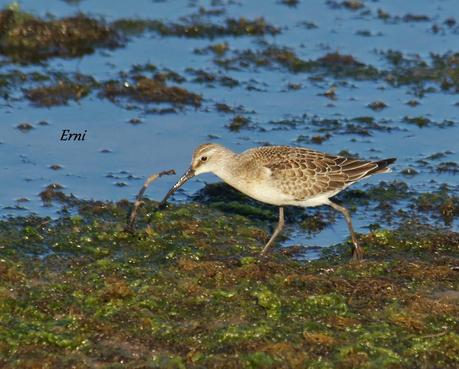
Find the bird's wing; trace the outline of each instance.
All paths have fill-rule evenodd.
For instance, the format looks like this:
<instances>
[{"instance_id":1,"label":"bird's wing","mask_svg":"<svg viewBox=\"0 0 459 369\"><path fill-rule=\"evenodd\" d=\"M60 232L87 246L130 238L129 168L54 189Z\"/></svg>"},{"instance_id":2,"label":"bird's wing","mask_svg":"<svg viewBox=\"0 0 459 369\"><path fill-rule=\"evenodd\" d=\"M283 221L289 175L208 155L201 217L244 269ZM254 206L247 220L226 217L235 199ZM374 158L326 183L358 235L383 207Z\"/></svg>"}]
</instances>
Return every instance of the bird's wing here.
<instances>
[{"instance_id":1,"label":"bird's wing","mask_svg":"<svg viewBox=\"0 0 459 369\"><path fill-rule=\"evenodd\" d=\"M283 192L299 200L318 195L332 193L334 194L368 175L379 166L376 162L367 161L347 158L340 156L335 156L312 150L301 148L294 148L278 146L257 148L259 152L254 153L265 168L269 169L271 178L276 185Z\"/></svg>"}]
</instances>

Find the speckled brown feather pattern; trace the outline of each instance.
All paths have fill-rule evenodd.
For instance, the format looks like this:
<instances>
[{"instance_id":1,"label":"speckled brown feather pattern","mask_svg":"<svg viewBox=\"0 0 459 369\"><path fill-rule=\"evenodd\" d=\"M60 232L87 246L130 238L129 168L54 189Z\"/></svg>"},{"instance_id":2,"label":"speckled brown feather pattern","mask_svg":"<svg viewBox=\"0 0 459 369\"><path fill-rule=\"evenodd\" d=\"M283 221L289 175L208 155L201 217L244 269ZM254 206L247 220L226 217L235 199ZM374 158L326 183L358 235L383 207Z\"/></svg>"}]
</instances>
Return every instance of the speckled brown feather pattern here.
<instances>
[{"instance_id":1,"label":"speckled brown feather pattern","mask_svg":"<svg viewBox=\"0 0 459 369\"><path fill-rule=\"evenodd\" d=\"M252 167L252 172L260 167L268 168L271 172L271 179L282 192L299 200L323 194L336 193L357 181L371 174L384 172L384 169L378 170L378 162L351 159L339 156L335 156L309 149L283 146L267 146L247 150L239 155L240 164L247 169Z\"/></svg>"}]
</instances>

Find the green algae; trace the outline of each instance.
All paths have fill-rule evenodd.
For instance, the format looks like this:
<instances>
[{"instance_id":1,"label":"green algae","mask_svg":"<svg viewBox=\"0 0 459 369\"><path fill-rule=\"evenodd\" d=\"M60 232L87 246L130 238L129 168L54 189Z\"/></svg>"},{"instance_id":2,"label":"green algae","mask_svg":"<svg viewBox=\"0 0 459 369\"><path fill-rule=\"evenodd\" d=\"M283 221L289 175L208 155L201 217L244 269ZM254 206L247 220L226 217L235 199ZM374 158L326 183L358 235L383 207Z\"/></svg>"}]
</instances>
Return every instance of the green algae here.
<instances>
[{"instance_id":1,"label":"green algae","mask_svg":"<svg viewBox=\"0 0 459 369\"><path fill-rule=\"evenodd\" d=\"M131 205L125 201L117 203L74 201L66 205L74 208L73 215L63 215L55 220L31 216L0 221L0 365L8 369L41 367L58 368L88 368L96 361L100 367L155 368L274 368L297 367L328 368L382 367L413 368L455 368L458 364L458 327L459 301L454 293L459 288L456 267L459 259L459 234L418 225L393 231L379 230L360 236L367 258L363 263L349 263L349 254L342 245L332 248L319 260L305 263L277 253L260 258L258 254L264 242L260 237L262 224L245 215L226 213L215 207L193 203L156 210L157 202L147 201L139 211L139 231L133 235L122 231Z\"/></svg>"},{"instance_id":2,"label":"green algae","mask_svg":"<svg viewBox=\"0 0 459 369\"><path fill-rule=\"evenodd\" d=\"M261 288L263 289L258 290L253 293L253 296L256 297L258 304L266 310L268 319L277 320L281 317L281 303L279 299L276 295L266 288Z\"/></svg>"}]
</instances>

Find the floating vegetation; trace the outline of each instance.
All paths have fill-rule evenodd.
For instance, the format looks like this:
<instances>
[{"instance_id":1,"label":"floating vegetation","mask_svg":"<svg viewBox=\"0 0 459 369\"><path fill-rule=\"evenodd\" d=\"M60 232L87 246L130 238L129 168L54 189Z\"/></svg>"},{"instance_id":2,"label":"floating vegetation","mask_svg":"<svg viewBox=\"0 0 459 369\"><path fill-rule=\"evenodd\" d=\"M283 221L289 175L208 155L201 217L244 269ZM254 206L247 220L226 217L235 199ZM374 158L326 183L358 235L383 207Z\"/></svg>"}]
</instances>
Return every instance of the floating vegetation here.
<instances>
[{"instance_id":1,"label":"floating vegetation","mask_svg":"<svg viewBox=\"0 0 459 369\"><path fill-rule=\"evenodd\" d=\"M428 118L421 116L416 116L412 117L408 116L403 117L403 122L415 125L421 128L428 126L435 126L439 128L444 128L451 127L457 124L457 122L452 120L434 121Z\"/></svg>"},{"instance_id":2,"label":"floating vegetation","mask_svg":"<svg viewBox=\"0 0 459 369\"><path fill-rule=\"evenodd\" d=\"M251 66L258 67L271 67L278 65L293 73L318 73L331 74L337 77L349 77L357 79L374 79L378 77L380 73L374 67L363 64L350 55L344 55L337 53L329 53L315 60L304 60L298 57L292 49L272 45L258 51L249 50L235 51L233 56L229 58L216 58L215 63L220 66L229 69L234 68L239 69Z\"/></svg>"},{"instance_id":3,"label":"floating vegetation","mask_svg":"<svg viewBox=\"0 0 459 369\"><path fill-rule=\"evenodd\" d=\"M418 210L432 213L438 218L442 219L445 225L450 225L454 219L459 216L459 197L450 194L448 187L449 186L443 185L436 191L431 193L423 193L419 195L416 201L416 205Z\"/></svg>"},{"instance_id":4,"label":"floating vegetation","mask_svg":"<svg viewBox=\"0 0 459 369\"><path fill-rule=\"evenodd\" d=\"M92 18L80 13L74 16L60 19L46 18L40 18L20 10L18 6L13 5L8 8L0 11L0 54L4 55L14 62L27 63L36 63L54 57L73 58L92 53L99 48L107 48L112 49L122 46L121 37L116 31L102 21Z\"/></svg>"},{"instance_id":5,"label":"floating vegetation","mask_svg":"<svg viewBox=\"0 0 459 369\"><path fill-rule=\"evenodd\" d=\"M303 144L321 144L331 138L331 134L328 133L324 135L307 136L303 135L298 136L296 140L296 142Z\"/></svg>"},{"instance_id":6,"label":"floating vegetation","mask_svg":"<svg viewBox=\"0 0 459 369\"><path fill-rule=\"evenodd\" d=\"M47 107L59 105L65 105L70 101L78 101L87 96L97 84L93 78L79 74L74 75L76 76L62 77L59 78L50 84L42 85L35 87L25 89L24 96L35 105L42 107Z\"/></svg>"},{"instance_id":7,"label":"floating vegetation","mask_svg":"<svg viewBox=\"0 0 459 369\"><path fill-rule=\"evenodd\" d=\"M50 169L56 171L61 170L62 168L62 166L58 164L53 164L49 166Z\"/></svg>"},{"instance_id":8,"label":"floating vegetation","mask_svg":"<svg viewBox=\"0 0 459 369\"><path fill-rule=\"evenodd\" d=\"M420 14L413 14L409 13L405 15L402 18L404 22L426 22L431 20L431 18L429 16Z\"/></svg>"},{"instance_id":9,"label":"floating vegetation","mask_svg":"<svg viewBox=\"0 0 459 369\"><path fill-rule=\"evenodd\" d=\"M236 109L224 103L217 103L216 102L215 107L217 110L217 111L225 113L234 113Z\"/></svg>"},{"instance_id":10,"label":"floating vegetation","mask_svg":"<svg viewBox=\"0 0 459 369\"><path fill-rule=\"evenodd\" d=\"M120 19L110 23L79 13L71 17L59 18L48 17L41 18L20 10L19 6L13 5L0 11L0 54L4 55L14 62L23 63L37 63L53 57L74 58L93 53L98 48L112 49L124 46L128 36L138 35L148 31L155 32L163 36L170 36L194 38L213 38L227 36L239 37L244 36L251 36L274 35L279 33L280 29L267 23L263 18L257 18L252 20L244 18L228 18L220 24L209 22L206 17L213 14L205 12L181 18L178 23L166 23L160 20L138 19ZM221 48L217 47L213 50L217 53L224 52Z\"/></svg>"},{"instance_id":11,"label":"floating vegetation","mask_svg":"<svg viewBox=\"0 0 459 369\"><path fill-rule=\"evenodd\" d=\"M211 52L217 56L221 56L225 54L230 49L229 44L225 42L226 43L219 43L210 45L204 48L195 49L194 52L195 53L199 55L205 55Z\"/></svg>"},{"instance_id":12,"label":"floating vegetation","mask_svg":"<svg viewBox=\"0 0 459 369\"><path fill-rule=\"evenodd\" d=\"M359 0L347 0L341 1L331 0L327 0L327 5L334 9L340 8L344 8L355 11L361 9L365 7L363 1Z\"/></svg>"},{"instance_id":13,"label":"floating vegetation","mask_svg":"<svg viewBox=\"0 0 459 369\"><path fill-rule=\"evenodd\" d=\"M18 70L11 70L4 73L0 74L0 88L3 92L3 97L7 100L15 93L20 91L25 98L37 106L44 107L48 107L56 105L64 105L71 101L77 101L87 96L92 90L98 86L97 82L93 77L79 73L68 73L52 71L38 72L31 72L25 73Z\"/></svg>"},{"instance_id":14,"label":"floating vegetation","mask_svg":"<svg viewBox=\"0 0 459 369\"><path fill-rule=\"evenodd\" d=\"M277 128L283 127L294 128L306 127L317 134L311 135L306 135L302 134L298 136L297 141L305 143L321 143L331 138L333 134L346 134L362 136L372 136L374 132L380 131L383 132L388 132L399 129L398 127L393 125L390 121L382 120L377 120L373 117L369 116L363 116L352 118L333 119L304 114L301 116L295 116L280 120L269 122Z\"/></svg>"},{"instance_id":15,"label":"floating vegetation","mask_svg":"<svg viewBox=\"0 0 459 369\"><path fill-rule=\"evenodd\" d=\"M437 166L436 170L439 172L446 172L451 174L455 174L459 173L459 167L458 163L449 161L447 162L443 162L437 165Z\"/></svg>"},{"instance_id":16,"label":"floating vegetation","mask_svg":"<svg viewBox=\"0 0 459 369\"><path fill-rule=\"evenodd\" d=\"M96 81L93 77L77 73L66 73L50 71L46 74L31 73L18 75L15 71L4 75L6 81L4 85L6 90L11 91L22 90L24 97L38 107L48 107L67 104L72 101L79 101L94 92L98 92L98 96L106 98L116 103L123 98L145 104L156 103L156 104L167 103L179 108L185 105L199 107L202 102L202 96L177 86L169 86L168 82L182 83L186 79L179 74L169 69L158 70L154 65L136 65L127 73L120 73L118 80ZM145 111L152 113L167 113L173 111L169 108L151 108ZM219 82L231 86L238 82L227 77L220 77Z\"/></svg>"},{"instance_id":17,"label":"floating vegetation","mask_svg":"<svg viewBox=\"0 0 459 369\"><path fill-rule=\"evenodd\" d=\"M419 105L420 103L419 101L415 99L412 99L408 101L407 100L406 104L412 107L415 107Z\"/></svg>"},{"instance_id":18,"label":"floating vegetation","mask_svg":"<svg viewBox=\"0 0 459 369\"><path fill-rule=\"evenodd\" d=\"M231 121L228 126L228 128L232 131L238 132L241 128L243 128L247 127L250 121L248 118L240 115L236 115Z\"/></svg>"},{"instance_id":19,"label":"floating vegetation","mask_svg":"<svg viewBox=\"0 0 459 369\"><path fill-rule=\"evenodd\" d=\"M29 124L31 123L24 122L17 125L16 128L20 130L20 131L25 133L30 131L30 130L34 129L33 125Z\"/></svg>"},{"instance_id":20,"label":"floating vegetation","mask_svg":"<svg viewBox=\"0 0 459 369\"><path fill-rule=\"evenodd\" d=\"M212 73L199 69L187 68L187 72L191 74L195 77L192 81L198 83L202 83L207 84L212 86L215 84L219 84L219 85L231 88L235 87L239 85L239 81L228 76L221 75Z\"/></svg>"},{"instance_id":21,"label":"floating vegetation","mask_svg":"<svg viewBox=\"0 0 459 369\"><path fill-rule=\"evenodd\" d=\"M423 84L427 82L435 82L444 90L450 90L454 92L459 92L459 53L454 53L450 52L442 55L436 54L430 54L431 62L429 63L418 56L409 58L405 57L401 52L391 50L385 53L386 59L395 67L386 73L385 77L386 81L395 85L419 84Z\"/></svg>"},{"instance_id":22,"label":"floating vegetation","mask_svg":"<svg viewBox=\"0 0 459 369\"><path fill-rule=\"evenodd\" d=\"M145 77L146 76L136 76L130 81L108 81L102 84L101 96L116 102L118 99L123 98L144 103L168 103L179 106L188 105L199 107L203 101L200 95L190 92L183 88L176 86L168 86L164 80Z\"/></svg>"},{"instance_id":23,"label":"floating vegetation","mask_svg":"<svg viewBox=\"0 0 459 369\"><path fill-rule=\"evenodd\" d=\"M369 104L368 103L368 108L369 108L375 111L380 111L386 108L388 106L382 101L375 101Z\"/></svg>"},{"instance_id":24,"label":"floating vegetation","mask_svg":"<svg viewBox=\"0 0 459 369\"><path fill-rule=\"evenodd\" d=\"M281 0L281 4L291 7L295 7L299 4L299 0Z\"/></svg>"},{"instance_id":25,"label":"floating vegetation","mask_svg":"<svg viewBox=\"0 0 459 369\"><path fill-rule=\"evenodd\" d=\"M263 18L258 18L250 20L243 17L234 19L230 18L223 21L223 24L217 24L209 22L202 18L202 14L195 16L184 17L180 19L180 23L176 23L172 22L168 23L157 20L127 19L121 19L112 23L113 27L125 34L132 35L140 34L146 31L156 32L162 36L170 36L192 38L214 38L226 36L240 37L241 36L251 36L274 35L280 33L280 29L267 23Z\"/></svg>"},{"instance_id":26,"label":"floating vegetation","mask_svg":"<svg viewBox=\"0 0 459 369\"><path fill-rule=\"evenodd\" d=\"M432 121L428 118L422 116L414 117L405 116L403 119L405 123L413 124L421 128L424 127L428 126L431 122Z\"/></svg>"},{"instance_id":27,"label":"floating vegetation","mask_svg":"<svg viewBox=\"0 0 459 369\"><path fill-rule=\"evenodd\" d=\"M442 55L431 54L431 64L419 57L415 58L405 58L401 52L395 51L389 51L383 54L391 64L392 68L385 70L379 70L372 66L362 63L352 56L338 53L329 53L315 60L306 60L299 57L293 49L274 45L268 45L259 50L248 49L244 50L234 50L232 55L227 57L227 53L218 55L214 58L214 62L221 67L227 69L244 69L252 67L259 68L272 68L279 66L293 73L308 73L319 76L325 76L332 75L337 78L350 78L358 80L383 80L394 86L408 85L422 86L427 83L433 82L438 84L443 90L459 91L459 53L449 53ZM430 91L427 89L419 94ZM383 106L378 103L378 107Z\"/></svg>"},{"instance_id":28,"label":"floating vegetation","mask_svg":"<svg viewBox=\"0 0 459 369\"><path fill-rule=\"evenodd\" d=\"M64 202L68 199L68 196L62 191L64 187L58 183L53 183L49 185L39 194L39 195L44 205L49 206L50 206L53 201Z\"/></svg>"}]
</instances>

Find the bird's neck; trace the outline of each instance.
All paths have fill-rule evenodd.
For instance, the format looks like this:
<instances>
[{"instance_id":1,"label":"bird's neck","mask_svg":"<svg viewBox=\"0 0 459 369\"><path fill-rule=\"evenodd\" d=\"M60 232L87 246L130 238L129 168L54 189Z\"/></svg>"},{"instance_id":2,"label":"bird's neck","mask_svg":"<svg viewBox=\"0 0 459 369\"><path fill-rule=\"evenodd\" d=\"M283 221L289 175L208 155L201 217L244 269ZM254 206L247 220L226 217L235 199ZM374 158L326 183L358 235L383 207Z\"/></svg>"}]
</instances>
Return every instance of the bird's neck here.
<instances>
[{"instance_id":1,"label":"bird's neck","mask_svg":"<svg viewBox=\"0 0 459 369\"><path fill-rule=\"evenodd\" d=\"M214 168L213 173L229 184L236 174L237 175L238 158L238 154L230 150L225 148L225 150L221 151L219 154L218 166Z\"/></svg>"},{"instance_id":2,"label":"bird's neck","mask_svg":"<svg viewBox=\"0 0 459 369\"><path fill-rule=\"evenodd\" d=\"M241 171L241 165L243 165L240 159L240 154L235 153L229 150L224 153L224 156L220 162L218 167L214 169L213 173L225 182L238 190L245 180L244 171Z\"/></svg>"}]
</instances>

